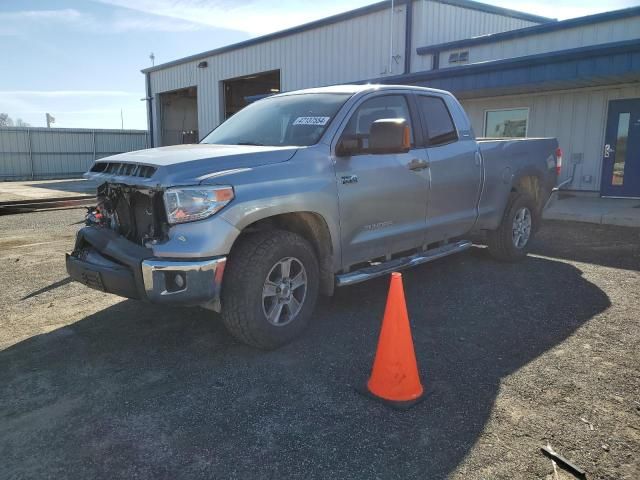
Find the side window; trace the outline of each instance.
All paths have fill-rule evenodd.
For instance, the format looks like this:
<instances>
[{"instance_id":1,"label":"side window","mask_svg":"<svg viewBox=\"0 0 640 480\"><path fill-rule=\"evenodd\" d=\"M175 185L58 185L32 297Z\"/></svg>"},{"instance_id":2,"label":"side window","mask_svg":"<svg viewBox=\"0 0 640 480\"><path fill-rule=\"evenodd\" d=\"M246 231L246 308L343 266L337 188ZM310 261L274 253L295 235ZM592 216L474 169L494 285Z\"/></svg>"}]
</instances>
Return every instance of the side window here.
<instances>
[{"instance_id":1,"label":"side window","mask_svg":"<svg viewBox=\"0 0 640 480\"><path fill-rule=\"evenodd\" d=\"M418 95L418 104L426 124L427 135L429 146L434 146L446 144L456 141L458 137L455 126L449 111L445 103L441 98L429 96Z\"/></svg>"},{"instance_id":2,"label":"side window","mask_svg":"<svg viewBox=\"0 0 640 480\"><path fill-rule=\"evenodd\" d=\"M404 95L385 95L375 97L362 103L352 115L348 123L343 132L343 136L347 137L360 139L362 147L365 149L369 147L369 133L371 126L375 121L380 119L401 118L406 120L409 126L411 143L413 146L414 142L413 130L411 124L411 119L408 106L407 101Z\"/></svg>"}]
</instances>

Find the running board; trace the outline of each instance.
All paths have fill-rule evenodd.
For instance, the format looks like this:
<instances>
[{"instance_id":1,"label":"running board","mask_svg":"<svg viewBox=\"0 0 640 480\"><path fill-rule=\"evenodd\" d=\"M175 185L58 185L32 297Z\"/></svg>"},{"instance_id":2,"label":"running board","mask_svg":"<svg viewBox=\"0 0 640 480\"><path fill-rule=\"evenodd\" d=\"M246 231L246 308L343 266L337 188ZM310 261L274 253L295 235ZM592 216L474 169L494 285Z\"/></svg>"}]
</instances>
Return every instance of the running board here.
<instances>
[{"instance_id":1,"label":"running board","mask_svg":"<svg viewBox=\"0 0 640 480\"><path fill-rule=\"evenodd\" d=\"M395 259L348 273L336 276L336 286L340 287L355 284L399 270L408 268L435 260L453 254L469 249L473 244L469 241L458 241L458 242L446 245L409 256Z\"/></svg>"}]
</instances>

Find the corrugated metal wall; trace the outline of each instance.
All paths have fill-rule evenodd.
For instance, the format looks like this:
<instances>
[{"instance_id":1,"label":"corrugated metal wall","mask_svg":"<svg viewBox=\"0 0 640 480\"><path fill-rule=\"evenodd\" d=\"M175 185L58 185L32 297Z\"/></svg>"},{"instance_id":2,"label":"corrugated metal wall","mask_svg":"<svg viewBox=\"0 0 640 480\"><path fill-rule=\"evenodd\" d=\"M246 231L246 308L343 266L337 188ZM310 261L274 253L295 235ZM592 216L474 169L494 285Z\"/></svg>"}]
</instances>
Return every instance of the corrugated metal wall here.
<instances>
[{"instance_id":1,"label":"corrugated metal wall","mask_svg":"<svg viewBox=\"0 0 640 480\"><path fill-rule=\"evenodd\" d=\"M154 142L159 142L159 119L157 115L157 95L163 92L197 85L198 105L198 127L202 138L221 121L221 80L273 70L280 70L282 91L288 91L303 88L356 81L388 74L390 47L390 11L386 9L341 22L191 62L170 67L151 73L151 86L153 94L154 130ZM405 5L394 8L394 54L399 56L392 70L394 74L402 73L404 64L404 37ZM208 61L208 68L200 69L196 65L203 60Z\"/></svg>"},{"instance_id":2,"label":"corrugated metal wall","mask_svg":"<svg viewBox=\"0 0 640 480\"><path fill-rule=\"evenodd\" d=\"M137 130L74 129L20 128L0 128L0 180L60 178L77 176L87 171L96 159L120 153L148 148L148 136L146 131Z\"/></svg>"},{"instance_id":3,"label":"corrugated metal wall","mask_svg":"<svg viewBox=\"0 0 640 480\"><path fill-rule=\"evenodd\" d=\"M197 86L198 104L198 126L201 139L221 121L222 80L273 70L281 70L281 90L286 91L304 88L365 80L404 72L406 5L396 5L393 16L393 64L389 73L390 41L390 8L258 44L154 71L150 74L154 122L154 142L159 145L160 121L157 97L159 93L193 86ZM414 71L431 68L431 61L415 55L415 47L487 33L525 27L536 23L514 18L426 0L413 1L414 14L412 26ZM207 61L209 67L198 69L197 63Z\"/></svg>"},{"instance_id":4,"label":"corrugated metal wall","mask_svg":"<svg viewBox=\"0 0 640 480\"><path fill-rule=\"evenodd\" d=\"M469 63L474 63L491 60L495 60L530 55L612 42L636 39L640 38L640 22L638 17L633 17L603 22L535 35L495 42L488 44L473 46L469 48ZM442 51L441 56L441 66L456 66L446 64L450 51Z\"/></svg>"},{"instance_id":5,"label":"corrugated metal wall","mask_svg":"<svg viewBox=\"0 0 640 480\"><path fill-rule=\"evenodd\" d=\"M432 55L417 55L416 48L469 38L490 33L495 33L537 25L537 23L521 19L464 8L427 0L414 1L414 7L412 30L412 53L411 68L412 72L431 70L432 66Z\"/></svg>"},{"instance_id":6,"label":"corrugated metal wall","mask_svg":"<svg viewBox=\"0 0 640 480\"><path fill-rule=\"evenodd\" d=\"M567 178L571 171L573 161L581 158L576 169L576 176L570 188L578 190L599 191L600 187L605 128L607 119L608 102L615 99L626 98L640 98L640 85L614 86L525 95L463 100L463 105L468 113L477 136L484 136L485 110L525 107L530 109L529 116L528 137L557 137L564 152L564 164L562 179Z\"/></svg>"}]
</instances>

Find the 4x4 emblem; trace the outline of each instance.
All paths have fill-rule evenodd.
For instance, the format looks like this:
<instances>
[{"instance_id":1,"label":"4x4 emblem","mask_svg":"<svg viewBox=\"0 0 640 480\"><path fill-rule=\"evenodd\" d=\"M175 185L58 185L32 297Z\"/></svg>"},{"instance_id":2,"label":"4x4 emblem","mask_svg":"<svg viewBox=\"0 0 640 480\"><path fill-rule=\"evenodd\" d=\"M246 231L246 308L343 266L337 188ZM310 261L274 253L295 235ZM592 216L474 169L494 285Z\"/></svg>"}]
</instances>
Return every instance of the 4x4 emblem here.
<instances>
[{"instance_id":1,"label":"4x4 emblem","mask_svg":"<svg viewBox=\"0 0 640 480\"><path fill-rule=\"evenodd\" d=\"M342 184L351 184L356 183L358 182L358 178L357 175L350 175L346 176L341 176Z\"/></svg>"}]
</instances>

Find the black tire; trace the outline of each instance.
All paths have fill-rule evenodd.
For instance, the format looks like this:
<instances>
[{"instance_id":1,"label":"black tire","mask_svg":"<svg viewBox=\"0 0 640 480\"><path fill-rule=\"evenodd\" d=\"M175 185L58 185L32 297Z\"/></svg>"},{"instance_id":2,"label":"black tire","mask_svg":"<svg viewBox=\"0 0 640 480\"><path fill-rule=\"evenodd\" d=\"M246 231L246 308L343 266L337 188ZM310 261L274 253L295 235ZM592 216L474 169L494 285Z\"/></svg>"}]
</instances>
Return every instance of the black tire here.
<instances>
[{"instance_id":1,"label":"black tire","mask_svg":"<svg viewBox=\"0 0 640 480\"><path fill-rule=\"evenodd\" d=\"M513 262L523 259L527 254L534 236L539 229L540 221L540 215L535 201L530 195L523 193L518 193L512 192L509 197L507 205L500 226L495 230L487 231L487 244L491 255L500 261ZM516 246L513 230L515 217L523 209L527 209L531 219L530 231L527 239L523 244Z\"/></svg>"},{"instance_id":2,"label":"black tire","mask_svg":"<svg viewBox=\"0 0 640 480\"><path fill-rule=\"evenodd\" d=\"M229 332L238 340L248 345L263 349L275 349L293 340L307 327L317 299L319 284L319 273L318 260L312 247L303 237L290 232L278 230L270 230L247 235L232 251L225 270L222 292L222 319ZM267 277L271 272L277 274L277 270L273 270L282 260L292 258L299 263L294 263L300 272L300 264L304 267L306 278L306 291L303 298L300 290L292 290L290 295L297 295L300 306L297 314L285 324L281 325L273 325L267 318L263 297L263 290ZM281 307L283 318L292 315L288 305ZM274 298L271 306L278 300ZM267 303L273 299L269 298Z\"/></svg>"}]
</instances>

